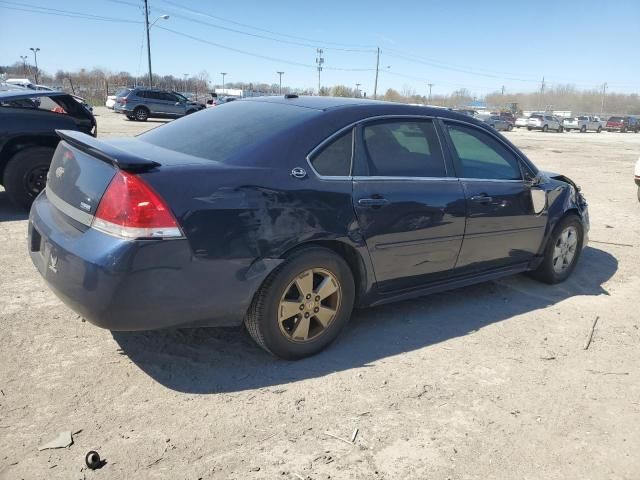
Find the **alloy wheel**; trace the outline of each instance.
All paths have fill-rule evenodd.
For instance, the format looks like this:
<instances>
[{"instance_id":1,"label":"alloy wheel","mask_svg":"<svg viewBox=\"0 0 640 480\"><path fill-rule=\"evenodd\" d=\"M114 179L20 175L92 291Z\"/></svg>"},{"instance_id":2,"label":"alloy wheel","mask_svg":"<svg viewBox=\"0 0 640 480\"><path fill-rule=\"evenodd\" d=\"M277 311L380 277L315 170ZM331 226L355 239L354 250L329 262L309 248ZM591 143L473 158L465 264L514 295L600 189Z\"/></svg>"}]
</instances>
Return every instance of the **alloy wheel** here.
<instances>
[{"instance_id":1,"label":"alloy wheel","mask_svg":"<svg viewBox=\"0 0 640 480\"><path fill-rule=\"evenodd\" d=\"M335 319L342 300L342 288L335 275L328 270L317 268L313 268L303 272L290 282L285 290L278 306L278 324L283 335L289 340L295 342L308 342L323 334Z\"/></svg>"},{"instance_id":2,"label":"alloy wheel","mask_svg":"<svg viewBox=\"0 0 640 480\"><path fill-rule=\"evenodd\" d=\"M564 229L557 239L554 248L552 262L553 269L557 273L562 273L571 266L576 255L578 243L578 233L576 228L570 225Z\"/></svg>"}]
</instances>

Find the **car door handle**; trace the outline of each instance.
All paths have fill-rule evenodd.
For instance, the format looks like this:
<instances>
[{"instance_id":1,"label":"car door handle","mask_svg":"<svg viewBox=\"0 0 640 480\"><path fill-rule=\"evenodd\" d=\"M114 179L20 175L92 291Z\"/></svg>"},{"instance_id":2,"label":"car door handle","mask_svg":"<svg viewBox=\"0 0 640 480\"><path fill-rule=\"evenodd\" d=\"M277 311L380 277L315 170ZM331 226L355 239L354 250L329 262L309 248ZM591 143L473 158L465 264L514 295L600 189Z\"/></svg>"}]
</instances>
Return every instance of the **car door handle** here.
<instances>
[{"instance_id":1,"label":"car door handle","mask_svg":"<svg viewBox=\"0 0 640 480\"><path fill-rule=\"evenodd\" d=\"M488 204L492 202L493 198L489 196L482 194L484 195L479 195L471 197L471 201L482 204Z\"/></svg>"},{"instance_id":2,"label":"car door handle","mask_svg":"<svg viewBox=\"0 0 640 480\"><path fill-rule=\"evenodd\" d=\"M389 202L387 199L383 198L362 198L358 200L358 205L364 207L374 207L387 205Z\"/></svg>"}]
</instances>

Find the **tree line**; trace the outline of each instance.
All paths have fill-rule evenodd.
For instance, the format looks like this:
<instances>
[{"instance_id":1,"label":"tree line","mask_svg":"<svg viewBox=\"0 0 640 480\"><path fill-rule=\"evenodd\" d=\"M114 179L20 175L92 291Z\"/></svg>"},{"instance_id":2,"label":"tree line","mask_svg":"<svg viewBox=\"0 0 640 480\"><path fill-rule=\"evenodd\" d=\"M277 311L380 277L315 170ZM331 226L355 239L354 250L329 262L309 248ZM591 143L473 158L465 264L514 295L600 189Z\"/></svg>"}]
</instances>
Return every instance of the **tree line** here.
<instances>
[{"instance_id":1,"label":"tree line","mask_svg":"<svg viewBox=\"0 0 640 480\"><path fill-rule=\"evenodd\" d=\"M497 91L479 98L467 89L458 89L446 95L438 94L429 97L417 94L415 90L407 86L399 90L391 88L377 96L381 100L414 104L428 104L452 108L466 105L475 100L484 100L492 110L568 110L576 113L611 114L640 114L640 97L637 93L627 94L608 92L603 96L602 91L596 89L580 90L571 84L553 86L542 92L505 92ZM103 104L107 95L114 94L120 87L145 86L149 83L147 76L135 76L126 71L112 72L99 68L83 69L74 72L59 70L52 75L44 71L38 71L37 79L40 84L62 89L83 97L95 105ZM180 78L172 75L154 75L153 80L154 87L196 94L200 101L207 99L214 87L208 72L202 69L198 74ZM225 82L225 88L238 89L257 95L279 94L279 84L240 82ZM0 73L8 78L27 77L35 81L36 66L17 62L9 66L0 66ZM343 85L321 87L319 94L343 97L371 97L371 94ZM314 88L294 89L282 86L282 93L315 94ZM215 87L221 87L218 82Z\"/></svg>"}]
</instances>

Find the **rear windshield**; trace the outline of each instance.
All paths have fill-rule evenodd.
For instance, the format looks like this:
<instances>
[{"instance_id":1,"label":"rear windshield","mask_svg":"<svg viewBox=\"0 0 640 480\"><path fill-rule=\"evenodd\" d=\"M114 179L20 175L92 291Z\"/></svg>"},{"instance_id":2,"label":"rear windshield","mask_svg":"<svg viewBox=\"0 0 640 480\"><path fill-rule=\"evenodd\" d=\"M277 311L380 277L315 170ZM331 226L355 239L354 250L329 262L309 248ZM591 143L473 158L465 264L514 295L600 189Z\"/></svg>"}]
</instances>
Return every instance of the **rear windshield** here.
<instances>
[{"instance_id":1,"label":"rear windshield","mask_svg":"<svg viewBox=\"0 0 640 480\"><path fill-rule=\"evenodd\" d=\"M318 110L300 107L256 101L236 101L193 114L140 135L139 139L154 145L201 158L224 163L243 149L252 147L272 136L282 132L319 114Z\"/></svg>"},{"instance_id":2,"label":"rear windshield","mask_svg":"<svg viewBox=\"0 0 640 480\"><path fill-rule=\"evenodd\" d=\"M623 117L610 117L608 120L608 121L615 122L623 122Z\"/></svg>"},{"instance_id":3,"label":"rear windshield","mask_svg":"<svg viewBox=\"0 0 640 480\"><path fill-rule=\"evenodd\" d=\"M537 119L542 119L543 117L543 115L534 114L530 116L530 118Z\"/></svg>"},{"instance_id":4,"label":"rear windshield","mask_svg":"<svg viewBox=\"0 0 640 480\"><path fill-rule=\"evenodd\" d=\"M125 96L132 90L128 88L124 88L119 90L118 90L115 95L118 96Z\"/></svg>"},{"instance_id":5,"label":"rear windshield","mask_svg":"<svg viewBox=\"0 0 640 480\"><path fill-rule=\"evenodd\" d=\"M585 116L582 116L578 117L578 120L588 120L589 118Z\"/></svg>"}]
</instances>

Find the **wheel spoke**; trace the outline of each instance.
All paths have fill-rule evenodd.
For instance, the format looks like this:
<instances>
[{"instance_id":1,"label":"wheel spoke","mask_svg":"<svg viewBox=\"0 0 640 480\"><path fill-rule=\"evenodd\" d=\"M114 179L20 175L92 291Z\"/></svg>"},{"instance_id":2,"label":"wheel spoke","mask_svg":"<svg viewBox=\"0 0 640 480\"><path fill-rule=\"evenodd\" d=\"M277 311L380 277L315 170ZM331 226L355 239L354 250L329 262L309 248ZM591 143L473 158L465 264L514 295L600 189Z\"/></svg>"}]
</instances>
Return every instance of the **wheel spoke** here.
<instances>
[{"instance_id":1,"label":"wheel spoke","mask_svg":"<svg viewBox=\"0 0 640 480\"><path fill-rule=\"evenodd\" d=\"M321 306L318 311L315 315L315 318L321 323L323 327L327 327L335 315L336 311L327 307Z\"/></svg>"},{"instance_id":2,"label":"wheel spoke","mask_svg":"<svg viewBox=\"0 0 640 480\"><path fill-rule=\"evenodd\" d=\"M319 296L322 301L337 291L337 286L331 277L327 276L322 281L318 287L315 293Z\"/></svg>"},{"instance_id":3,"label":"wheel spoke","mask_svg":"<svg viewBox=\"0 0 640 480\"><path fill-rule=\"evenodd\" d=\"M300 303L291 301L283 300L279 306L279 319L281 322L290 318L300 313Z\"/></svg>"},{"instance_id":4,"label":"wheel spoke","mask_svg":"<svg viewBox=\"0 0 640 480\"><path fill-rule=\"evenodd\" d=\"M301 296L304 297L313 293L313 274L311 270L310 270L303 273L295 279L295 283L298 289Z\"/></svg>"},{"instance_id":5,"label":"wheel spoke","mask_svg":"<svg viewBox=\"0 0 640 480\"><path fill-rule=\"evenodd\" d=\"M309 333L310 322L310 318L302 317L296 325L294 330L291 336L294 340L304 340L308 339Z\"/></svg>"}]
</instances>

